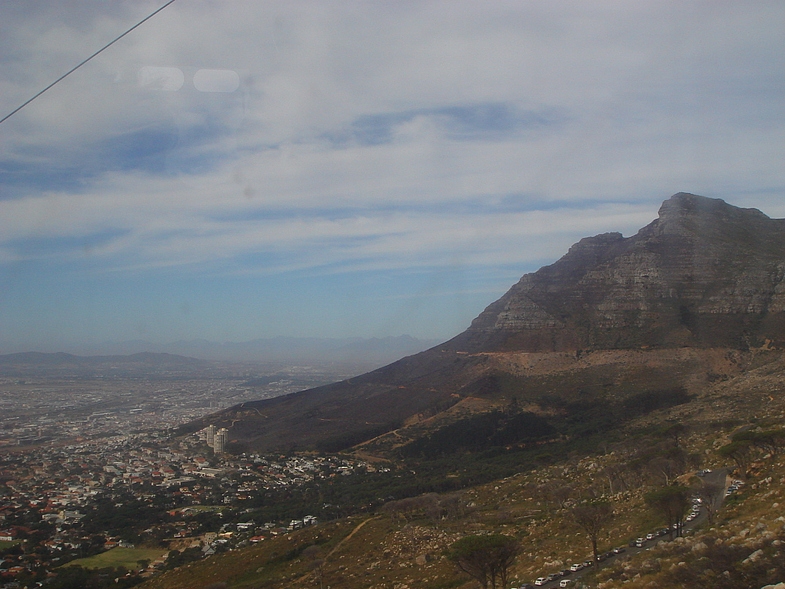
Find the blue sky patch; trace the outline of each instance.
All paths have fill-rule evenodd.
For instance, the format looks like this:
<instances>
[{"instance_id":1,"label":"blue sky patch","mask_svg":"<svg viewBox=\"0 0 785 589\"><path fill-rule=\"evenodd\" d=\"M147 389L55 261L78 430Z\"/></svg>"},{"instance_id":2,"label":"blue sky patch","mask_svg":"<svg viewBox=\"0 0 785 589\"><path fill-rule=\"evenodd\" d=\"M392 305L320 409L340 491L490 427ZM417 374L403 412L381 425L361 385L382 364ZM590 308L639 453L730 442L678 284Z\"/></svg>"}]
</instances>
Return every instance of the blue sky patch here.
<instances>
[{"instance_id":1,"label":"blue sky patch","mask_svg":"<svg viewBox=\"0 0 785 589\"><path fill-rule=\"evenodd\" d=\"M329 140L338 145L358 144L364 146L382 145L392 142L397 128L420 117L424 117L430 120L448 137L461 140L475 140L504 139L526 131L561 125L566 117L556 109L523 110L506 103L483 103L470 105L448 106L436 108L407 110L399 112L383 113L359 116L349 127L326 135Z\"/></svg>"}]
</instances>

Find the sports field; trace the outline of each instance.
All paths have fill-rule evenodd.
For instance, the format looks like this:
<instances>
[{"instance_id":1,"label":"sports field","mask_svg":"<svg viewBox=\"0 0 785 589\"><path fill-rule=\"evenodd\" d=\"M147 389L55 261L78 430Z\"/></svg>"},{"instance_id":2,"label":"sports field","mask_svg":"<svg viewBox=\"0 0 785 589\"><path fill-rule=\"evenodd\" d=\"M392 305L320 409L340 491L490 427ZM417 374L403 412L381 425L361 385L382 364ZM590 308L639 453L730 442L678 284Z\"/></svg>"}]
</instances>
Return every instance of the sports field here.
<instances>
[{"instance_id":1,"label":"sports field","mask_svg":"<svg viewBox=\"0 0 785 589\"><path fill-rule=\"evenodd\" d=\"M96 569L110 567L116 568L122 566L128 569L139 568L139 560L144 560L153 561L167 553L167 549L155 548L125 548L117 547L97 555L72 561L63 566L78 565L87 569Z\"/></svg>"}]
</instances>

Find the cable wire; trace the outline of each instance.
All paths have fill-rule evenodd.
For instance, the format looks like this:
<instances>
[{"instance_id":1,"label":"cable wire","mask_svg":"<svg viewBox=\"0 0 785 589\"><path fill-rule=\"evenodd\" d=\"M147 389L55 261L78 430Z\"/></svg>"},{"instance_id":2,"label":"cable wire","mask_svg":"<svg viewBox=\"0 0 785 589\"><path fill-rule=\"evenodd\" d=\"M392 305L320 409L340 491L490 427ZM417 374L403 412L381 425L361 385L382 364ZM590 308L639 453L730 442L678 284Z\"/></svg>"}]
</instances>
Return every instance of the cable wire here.
<instances>
[{"instance_id":1,"label":"cable wire","mask_svg":"<svg viewBox=\"0 0 785 589\"><path fill-rule=\"evenodd\" d=\"M1 124L29 104L39 97L58 83L122 38L134 30L148 20L160 12L176 0L169 0L169 1L139 22L94 53L67 72L46 87L0 120Z\"/></svg>"}]
</instances>

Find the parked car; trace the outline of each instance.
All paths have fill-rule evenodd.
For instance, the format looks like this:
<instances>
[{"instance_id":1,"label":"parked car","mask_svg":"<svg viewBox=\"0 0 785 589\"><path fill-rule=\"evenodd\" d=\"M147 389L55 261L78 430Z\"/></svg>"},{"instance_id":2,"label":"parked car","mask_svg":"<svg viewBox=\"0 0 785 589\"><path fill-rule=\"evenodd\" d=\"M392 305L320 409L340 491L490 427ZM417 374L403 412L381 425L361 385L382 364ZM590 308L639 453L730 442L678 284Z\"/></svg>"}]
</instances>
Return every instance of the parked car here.
<instances>
[{"instance_id":1,"label":"parked car","mask_svg":"<svg viewBox=\"0 0 785 589\"><path fill-rule=\"evenodd\" d=\"M540 577L535 581L534 585L536 586L540 586L544 585L548 582L546 578L544 577Z\"/></svg>"},{"instance_id":2,"label":"parked car","mask_svg":"<svg viewBox=\"0 0 785 589\"><path fill-rule=\"evenodd\" d=\"M616 547L618 548L614 548L613 551L616 554L620 554L626 552L626 548L624 547Z\"/></svg>"},{"instance_id":3,"label":"parked car","mask_svg":"<svg viewBox=\"0 0 785 589\"><path fill-rule=\"evenodd\" d=\"M580 563L573 563L569 568L570 572L575 572L579 571L583 569L583 565Z\"/></svg>"},{"instance_id":4,"label":"parked car","mask_svg":"<svg viewBox=\"0 0 785 589\"><path fill-rule=\"evenodd\" d=\"M567 587L572 583L572 580L568 579L564 579L560 581L559 586L560 587L562 588Z\"/></svg>"}]
</instances>

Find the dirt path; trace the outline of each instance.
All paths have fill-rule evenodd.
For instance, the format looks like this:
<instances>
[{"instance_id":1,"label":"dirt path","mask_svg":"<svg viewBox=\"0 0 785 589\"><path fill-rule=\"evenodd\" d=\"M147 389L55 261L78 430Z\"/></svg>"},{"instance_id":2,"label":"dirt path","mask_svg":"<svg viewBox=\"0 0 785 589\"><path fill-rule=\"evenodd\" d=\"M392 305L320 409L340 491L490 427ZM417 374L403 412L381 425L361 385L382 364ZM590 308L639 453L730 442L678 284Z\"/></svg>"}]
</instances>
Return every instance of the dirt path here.
<instances>
[{"instance_id":1,"label":"dirt path","mask_svg":"<svg viewBox=\"0 0 785 589\"><path fill-rule=\"evenodd\" d=\"M325 562L343 545L348 541L361 529L369 522L380 518L382 516L375 516L362 521L328 553L324 556L323 561ZM310 572L304 575L303 575L294 581L295 584L304 583L313 577L314 573Z\"/></svg>"},{"instance_id":2,"label":"dirt path","mask_svg":"<svg viewBox=\"0 0 785 589\"><path fill-rule=\"evenodd\" d=\"M333 555L342 545L348 541L364 526L371 521L379 519L382 516L375 516L365 520L361 522L345 537L326 555L325 560Z\"/></svg>"}]
</instances>

